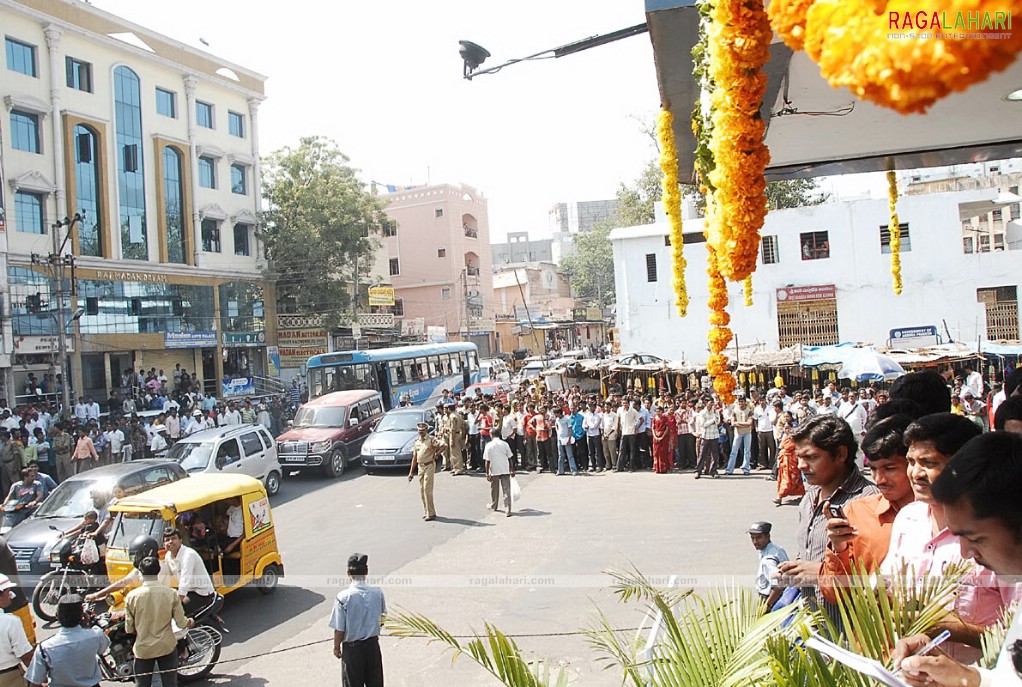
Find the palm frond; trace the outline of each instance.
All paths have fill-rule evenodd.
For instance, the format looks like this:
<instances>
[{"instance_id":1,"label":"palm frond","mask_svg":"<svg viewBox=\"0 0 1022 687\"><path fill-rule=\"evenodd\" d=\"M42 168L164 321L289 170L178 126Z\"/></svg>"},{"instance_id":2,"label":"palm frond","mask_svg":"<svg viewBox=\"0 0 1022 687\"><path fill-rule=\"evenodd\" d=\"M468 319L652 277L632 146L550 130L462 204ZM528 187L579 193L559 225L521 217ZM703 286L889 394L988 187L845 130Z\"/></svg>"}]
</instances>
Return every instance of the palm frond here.
<instances>
[{"instance_id":1,"label":"palm frond","mask_svg":"<svg viewBox=\"0 0 1022 687\"><path fill-rule=\"evenodd\" d=\"M550 667L546 663L540 662L533 665L522 656L521 650L515 641L487 622L484 636L475 636L463 646L454 636L424 615L402 612L387 618L385 628L396 636L404 638L415 637L426 637L432 642L440 642L452 651L452 662L462 655L467 655L480 666L508 687L561 687L567 684L567 675L560 669L551 684Z\"/></svg>"},{"instance_id":2,"label":"palm frond","mask_svg":"<svg viewBox=\"0 0 1022 687\"><path fill-rule=\"evenodd\" d=\"M980 638L980 646L982 655L977 664L980 668L993 669L997 661L1014 617L1017 612L1016 606L1005 609L997 622L987 628Z\"/></svg>"}]
</instances>

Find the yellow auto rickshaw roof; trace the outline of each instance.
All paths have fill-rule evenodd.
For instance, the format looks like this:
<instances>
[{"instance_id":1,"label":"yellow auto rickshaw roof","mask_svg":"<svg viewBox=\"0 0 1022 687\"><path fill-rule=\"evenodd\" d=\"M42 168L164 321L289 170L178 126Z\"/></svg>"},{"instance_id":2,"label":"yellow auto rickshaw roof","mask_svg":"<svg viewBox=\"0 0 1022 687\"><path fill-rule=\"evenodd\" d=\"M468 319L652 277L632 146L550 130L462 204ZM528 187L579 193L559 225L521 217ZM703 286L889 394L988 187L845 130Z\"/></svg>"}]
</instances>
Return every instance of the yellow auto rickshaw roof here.
<instances>
[{"instance_id":1,"label":"yellow auto rickshaw roof","mask_svg":"<svg viewBox=\"0 0 1022 687\"><path fill-rule=\"evenodd\" d=\"M173 508L177 513L198 508L216 501L251 494L266 497L265 490L261 482L251 477L242 475L208 474L200 473L120 500L110 508L110 512L148 512L165 508Z\"/></svg>"}]
</instances>

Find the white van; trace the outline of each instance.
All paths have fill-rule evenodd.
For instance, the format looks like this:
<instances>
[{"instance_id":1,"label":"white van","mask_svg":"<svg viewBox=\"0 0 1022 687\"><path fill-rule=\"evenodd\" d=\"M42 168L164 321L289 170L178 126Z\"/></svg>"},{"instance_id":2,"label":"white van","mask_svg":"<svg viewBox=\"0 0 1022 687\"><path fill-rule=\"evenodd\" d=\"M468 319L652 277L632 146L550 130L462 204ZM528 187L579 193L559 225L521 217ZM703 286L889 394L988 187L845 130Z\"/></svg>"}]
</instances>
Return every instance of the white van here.
<instances>
[{"instance_id":1,"label":"white van","mask_svg":"<svg viewBox=\"0 0 1022 687\"><path fill-rule=\"evenodd\" d=\"M485 359L480 361L480 374L479 383L487 383L500 382L509 383L511 379L510 371L503 360L495 358L496 359Z\"/></svg>"},{"instance_id":2,"label":"white van","mask_svg":"<svg viewBox=\"0 0 1022 687\"><path fill-rule=\"evenodd\" d=\"M190 474L201 473L244 474L264 482L267 495L275 495L279 489L282 471L277 455L276 445L270 434L262 425L251 424L225 426L203 430L182 438L173 444L167 452L167 458L178 462Z\"/></svg>"}]
</instances>

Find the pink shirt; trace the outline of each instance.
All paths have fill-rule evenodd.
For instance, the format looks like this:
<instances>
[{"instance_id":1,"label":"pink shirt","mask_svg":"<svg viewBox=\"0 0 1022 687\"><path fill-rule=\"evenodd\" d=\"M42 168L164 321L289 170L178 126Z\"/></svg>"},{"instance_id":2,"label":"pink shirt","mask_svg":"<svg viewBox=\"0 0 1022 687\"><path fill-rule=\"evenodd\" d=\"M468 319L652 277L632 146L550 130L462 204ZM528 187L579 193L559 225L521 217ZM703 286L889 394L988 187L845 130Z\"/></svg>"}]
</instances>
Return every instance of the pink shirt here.
<instances>
[{"instance_id":1,"label":"pink shirt","mask_svg":"<svg viewBox=\"0 0 1022 687\"><path fill-rule=\"evenodd\" d=\"M907 570L921 580L925 576L942 574L947 567L962 561L959 538L946 528L933 536L929 504L915 501L902 508L893 522L889 552L880 567L880 574L896 579ZM1005 608L1011 604L1015 596L1015 587L999 585L994 572L974 563L974 571L963 578L951 608L964 622L987 627L999 620ZM948 642L946 652L961 663L972 663L980 658L982 652L977 648L954 642Z\"/></svg>"}]
</instances>

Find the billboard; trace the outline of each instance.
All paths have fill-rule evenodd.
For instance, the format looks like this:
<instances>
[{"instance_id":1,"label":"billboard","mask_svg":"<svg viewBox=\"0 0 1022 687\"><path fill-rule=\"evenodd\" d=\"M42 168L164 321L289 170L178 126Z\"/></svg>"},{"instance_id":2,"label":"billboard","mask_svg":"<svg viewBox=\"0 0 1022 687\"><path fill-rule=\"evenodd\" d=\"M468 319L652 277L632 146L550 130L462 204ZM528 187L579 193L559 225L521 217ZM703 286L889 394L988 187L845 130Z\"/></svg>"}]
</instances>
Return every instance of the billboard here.
<instances>
[{"instance_id":1,"label":"billboard","mask_svg":"<svg viewBox=\"0 0 1022 687\"><path fill-rule=\"evenodd\" d=\"M395 306L395 291L393 287L387 286L368 287L368 298L370 306Z\"/></svg>"}]
</instances>

